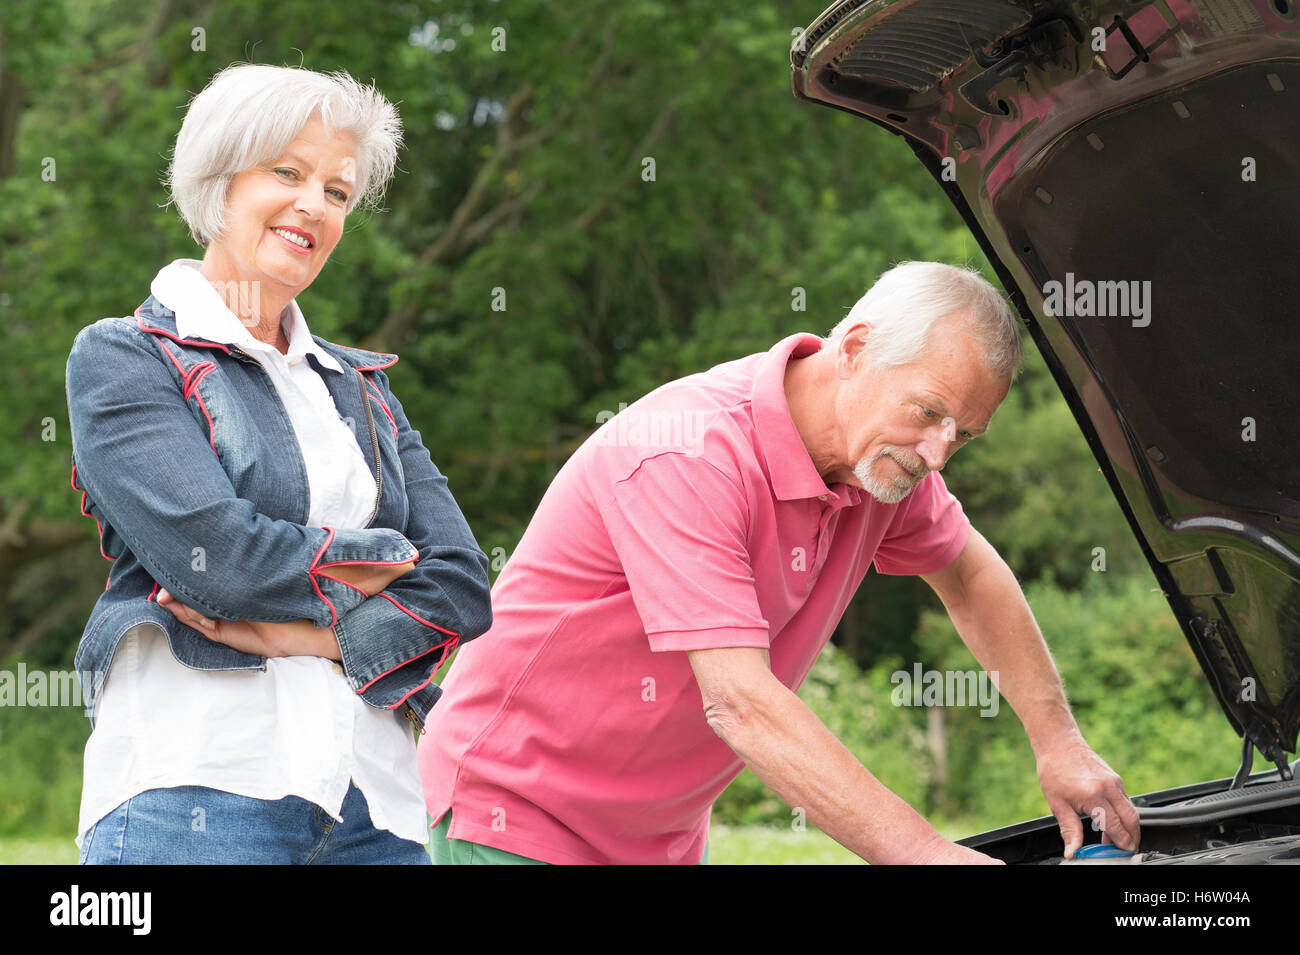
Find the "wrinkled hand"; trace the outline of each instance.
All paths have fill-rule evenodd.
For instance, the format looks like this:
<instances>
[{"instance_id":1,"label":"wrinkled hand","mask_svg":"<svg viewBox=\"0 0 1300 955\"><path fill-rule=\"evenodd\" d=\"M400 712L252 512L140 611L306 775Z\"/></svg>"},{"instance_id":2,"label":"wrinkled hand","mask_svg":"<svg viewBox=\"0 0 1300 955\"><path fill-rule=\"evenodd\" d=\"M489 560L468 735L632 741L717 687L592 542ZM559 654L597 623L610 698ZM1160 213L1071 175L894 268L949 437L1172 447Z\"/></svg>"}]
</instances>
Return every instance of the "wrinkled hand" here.
<instances>
[{"instance_id":1,"label":"wrinkled hand","mask_svg":"<svg viewBox=\"0 0 1300 955\"><path fill-rule=\"evenodd\" d=\"M1125 792L1121 778L1076 734L1038 753L1037 772L1039 782L1050 809L1058 822L1065 847L1064 855L1068 860L1083 843L1083 826L1079 814L1091 817L1094 828L1101 830L1103 843L1114 844L1125 850L1136 851L1140 838L1139 815Z\"/></svg>"},{"instance_id":2,"label":"wrinkled hand","mask_svg":"<svg viewBox=\"0 0 1300 955\"><path fill-rule=\"evenodd\" d=\"M314 655L336 660L342 659L332 628L317 628L307 620L279 623L247 620L235 621L209 619L181 602L164 589L160 589L157 596L158 604L168 610L181 622L214 641L246 653L268 657L280 657L296 655Z\"/></svg>"}]
</instances>

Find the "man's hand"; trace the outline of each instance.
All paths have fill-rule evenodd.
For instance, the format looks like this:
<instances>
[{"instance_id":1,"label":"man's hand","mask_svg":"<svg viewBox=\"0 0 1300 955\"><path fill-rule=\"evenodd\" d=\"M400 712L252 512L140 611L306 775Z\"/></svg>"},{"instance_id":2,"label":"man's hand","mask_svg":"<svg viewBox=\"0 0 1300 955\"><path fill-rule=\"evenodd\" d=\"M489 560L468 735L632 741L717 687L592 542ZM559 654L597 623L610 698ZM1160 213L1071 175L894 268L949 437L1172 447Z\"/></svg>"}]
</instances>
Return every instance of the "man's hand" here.
<instances>
[{"instance_id":1,"label":"man's hand","mask_svg":"<svg viewBox=\"0 0 1300 955\"><path fill-rule=\"evenodd\" d=\"M1102 841L1130 851L1136 850L1140 840L1139 815L1127 796L1121 779L1086 743L1079 734L1069 734L1038 752L1037 775L1046 800L1059 825L1065 847L1064 855L1068 860L1083 843L1083 831L1080 814L1091 817L1094 827L1102 831Z\"/></svg>"},{"instance_id":2,"label":"man's hand","mask_svg":"<svg viewBox=\"0 0 1300 955\"><path fill-rule=\"evenodd\" d=\"M1068 859L1082 843L1083 831L1078 814L1090 814L1106 841L1132 851L1139 841L1138 813L1128 799L1119 776L1087 746L1073 718L1057 672L1015 576L982 535L972 528L962 553L947 568L922 576L941 598L960 635L984 669L997 677L998 690L1019 716L1038 759L1037 774L1049 806L1060 827Z\"/></svg>"},{"instance_id":3,"label":"man's hand","mask_svg":"<svg viewBox=\"0 0 1300 955\"><path fill-rule=\"evenodd\" d=\"M301 656L316 656L341 661L341 652L333 628L318 628L305 619L283 623L244 620L240 621L213 620L205 617L182 603L165 590L159 589L157 603L181 621L210 639L246 653L268 657Z\"/></svg>"}]
</instances>

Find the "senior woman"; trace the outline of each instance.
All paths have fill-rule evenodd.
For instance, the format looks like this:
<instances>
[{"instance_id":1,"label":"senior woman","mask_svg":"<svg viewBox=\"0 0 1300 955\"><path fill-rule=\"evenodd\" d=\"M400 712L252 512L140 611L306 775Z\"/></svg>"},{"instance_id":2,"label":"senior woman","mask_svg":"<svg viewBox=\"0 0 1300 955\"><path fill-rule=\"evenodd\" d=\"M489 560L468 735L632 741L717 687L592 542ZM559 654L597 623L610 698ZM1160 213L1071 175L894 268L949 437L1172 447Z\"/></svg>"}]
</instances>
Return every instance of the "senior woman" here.
<instances>
[{"instance_id":1,"label":"senior woman","mask_svg":"<svg viewBox=\"0 0 1300 955\"><path fill-rule=\"evenodd\" d=\"M102 319L79 332L67 363L67 386L73 442L72 483L99 529L101 553L114 563L78 648L77 669L93 675L92 733L87 744L78 842L82 863L427 863L427 830L413 735L439 694L432 674L455 646L488 630L491 618L486 559L384 374L398 357L339 345L312 336L296 300L324 267L353 208L376 203L391 175L402 134L396 110L382 95L346 74L242 64L225 69L189 104L168 174L176 206L204 251L202 260L178 259L156 273L149 297L131 317Z\"/></svg>"}]
</instances>

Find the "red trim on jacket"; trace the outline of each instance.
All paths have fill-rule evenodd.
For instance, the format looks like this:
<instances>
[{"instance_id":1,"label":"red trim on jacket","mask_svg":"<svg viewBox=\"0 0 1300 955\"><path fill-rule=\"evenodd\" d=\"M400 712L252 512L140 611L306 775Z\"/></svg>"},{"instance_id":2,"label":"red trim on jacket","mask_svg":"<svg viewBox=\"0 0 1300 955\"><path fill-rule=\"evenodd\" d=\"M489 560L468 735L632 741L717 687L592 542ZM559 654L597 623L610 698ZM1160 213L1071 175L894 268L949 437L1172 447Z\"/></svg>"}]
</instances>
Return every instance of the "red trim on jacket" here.
<instances>
[{"instance_id":1,"label":"red trim on jacket","mask_svg":"<svg viewBox=\"0 0 1300 955\"><path fill-rule=\"evenodd\" d=\"M356 690L356 694L361 694L383 677L430 653L440 649L444 652L432 669L429 679L392 705L386 708L393 709L402 704L412 694L431 682L433 674L443 665L451 651L459 644L459 636L454 634L446 640L411 658L400 663L378 675Z\"/></svg>"},{"instance_id":2,"label":"red trim on jacket","mask_svg":"<svg viewBox=\"0 0 1300 955\"><path fill-rule=\"evenodd\" d=\"M396 441L398 438L398 428L393 415L389 406L383 397L378 388L368 376L363 375L363 381L375 390L373 395L379 402L382 409L391 422L393 429L393 436ZM366 394L370 394L369 388Z\"/></svg>"},{"instance_id":3,"label":"red trim on jacket","mask_svg":"<svg viewBox=\"0 0 1300 955\"><path fill-rule=\"evenodd\" d=\"M206 361L200 363L192 368L183 381L183 394L186 399L190 397L198 383L210 372L217 367L214 362Z\"/></svg>"},{"instance_id":4,"label":"red trim on jacket","mask_svg":"<svg viewBox=\"0 0 1300 955\"><path fill-rule=\"evenodd\" d=\"M215 425L203 397L194 390L198 383L208 373L216 368L215 364L209 361L200 362L187 372L167 348L160 348L176 368L182 379L182 396L187 401L192 395L196 398L209 426L209 439L211 448L220 461L221 456L215 445ZM194 346L218 348L229 356L231 350L225 345L179 338L164 329L145 325L138 306L134 314L139 328L144 331L169 338L179 343Z\"/></svg>"},{"instance_id":5,"label":"red trim on jacket","mask_svg":"<svg viewBox=\"0 0 1300 955\"><path fill-rule=\"evenodd\" d=\"M418 562L419 556L417 551L416 557L405 560L382 561L366 560L356 560L338 561L328 564L323 564L317 565L322 568L340 566L359 565L392 566L414 561Z\"/></svg>"},{"instance_id":6,"label":"red trim on jacket","mask_svg":"<svg viewBox=\"0 0 1300 955\"><path fill-rule=\"evenodd\" d=\"M424 619L400 603L394 598L386 592L381 592L377 595L387 599L409 616L423 624L457 639L459 639L459 634L430 622Z\"/></svg>"},{"instance_id":7,"label":"red trim on jacket","mask_svg":"<svg viewBox=\"0 0 1300 955\"><path fill-rule=\"evenodd\" d=\"M87 492L76 485L76 466L74 462L72 467L71 476L71 485L74 490L81 491L80 511L83 516L89 517L95 521L98 535L97 545L101 556L110 561L114 561L117 559L104 553L102 544L103 540L103 530L97 518L86 510L85 506L87 498ZM109 588L106 583L106 590Z\"/></svg>"},{"instance_id":8,"label":"red trim on jacket","mask_svg":"<svg viewBox=\"0 0 1300 955\"><path fill-rule=\"evenodd\" d=\"M188 374L168 349L162 347L162 350L171 361L182 378L183 383Z\"/></svg>"},{"instance_id":9,"label":"red trim on jacket","mask_svg":"<svg viewBox=\"0 0 1300 955\"><path fill-rule=\"evenodd\" d=\"M189 339L183 339L165 329L154 326L146 325L140 313L143 303L132 313L136 319L138 327L143 331L162 335L182 344L199 347L207 347L219 349L228 355L232 352L228 346L218 343Z\"/></svg>"},{"instance_id":10,"label":"red trim on jacket","mask_svg":"<svg viewBox=\"0 0 1300 955\"><path fill-rule=\"evenodd\" d=\"M328 532L326 539L314 556L308 571L310 581L318 596L329 606L332 616L330 626L335 626L339 619L336 608L330 600L324 595L316 581L316 569L318 563L332 541L335 533L332 527L323 525L322 528Z\"/></svg>"},{"instance_id":11,"label":"red trim on jacket","mask_svg":"<svg viewBox=\"0 0 1300 955\"><path fill-rule=\"evenodd\" d=\"M361 366L353 366L357 371L362 372L383 369L390 367L398 361L398 356L394 355L391 361L381 364Z\"/></svg>"},{"instance_id":12,"label":"red trim on jacket","mask_svg":"<svg viewBox=\"0 0 1300 955\"><path fill-rule=\"evenodd\" d=\"M385 709L394 710L401 706L414 694L425 687L431 684L434 676L445 661L445 657L438 661L431 672L430 677L403 696L393 705L387 707ZM424 735L424 730L422 725L420 728L420 735Z\"/></svg>"}]
</instances>

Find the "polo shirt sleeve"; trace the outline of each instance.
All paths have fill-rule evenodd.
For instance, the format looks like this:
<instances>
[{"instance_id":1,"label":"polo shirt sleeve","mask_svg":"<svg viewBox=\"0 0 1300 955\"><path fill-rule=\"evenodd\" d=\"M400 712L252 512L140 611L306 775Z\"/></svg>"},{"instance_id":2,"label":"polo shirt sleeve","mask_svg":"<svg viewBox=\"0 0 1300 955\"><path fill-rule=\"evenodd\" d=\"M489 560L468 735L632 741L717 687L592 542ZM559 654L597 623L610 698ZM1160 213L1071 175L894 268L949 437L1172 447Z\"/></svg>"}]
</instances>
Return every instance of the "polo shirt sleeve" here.
<instances>
[{"instance_id":1,"label":"polo shirt sleeve","mask_svg":"<svg viewBox=\"0 0 1300 955\"><path fill-rule=\"evenodd\" d=\"M959 501L950 493L938 472L930 472L904 500L897 505L898 511L875 552L874 565L878 573L893 575L920 575L932 573L947 567L963 551L971 526Z\"/></svg>"},{"instance_id":2,"label":"polo shirt sleeve","mask_svg":"<svg viewBox=\"0 0 1300 955\"><path fill-rule=\"evenodd\" d=\"M769 647L769 630L759 606L748 547L749 499L738 481L699 456L668 451L643 460L631 474L615 482L607 494L599 496L601 516L623 571L652 652L739 647Z\"/></svg>"}]
</instances>

